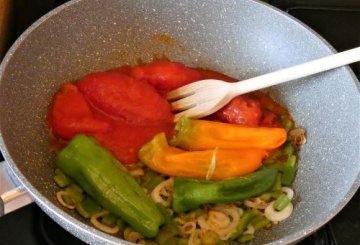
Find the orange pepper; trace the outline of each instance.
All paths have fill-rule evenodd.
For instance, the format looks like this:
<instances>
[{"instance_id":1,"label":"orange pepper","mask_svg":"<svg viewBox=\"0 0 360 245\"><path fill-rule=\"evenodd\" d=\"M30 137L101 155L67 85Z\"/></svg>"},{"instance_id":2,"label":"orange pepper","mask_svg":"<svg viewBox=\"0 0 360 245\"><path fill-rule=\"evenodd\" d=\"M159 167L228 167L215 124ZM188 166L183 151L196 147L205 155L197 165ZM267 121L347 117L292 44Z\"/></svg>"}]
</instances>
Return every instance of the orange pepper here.
<instances>
[{"instance_id":1,"label":"orange pepper","mask_svg":"<svg viewBox=\"0 0 360 245\"><path fill-rule=\"evenodd\" d=\"M142 147L139 152L139 157L142 162L155 171L167 175L174 176L198 178L204 178L217 180L245 175L253 172L260 167L263 158L267 156L267 151L262 149L245 149L235 150L215 149L199 151L185 151L168 145L165 134L163 133L157 135L149 142Z\"/></svg>"},{"instance_id":2,"label":"orange pepper","mask_svg":"<svg viewBox=\"0 0 360 245\"><path fill-rule=\"evenodd\" d=\"M213 149L217 147L221 149L246 149L253 148L270 150L278 148L286 141L287 133L284 128L252 127L204 120L195 120L183 117L177 123L175 128L176 134L170 142L170 144L187 150L202 150Z\"/></svg>"}]
</instances>

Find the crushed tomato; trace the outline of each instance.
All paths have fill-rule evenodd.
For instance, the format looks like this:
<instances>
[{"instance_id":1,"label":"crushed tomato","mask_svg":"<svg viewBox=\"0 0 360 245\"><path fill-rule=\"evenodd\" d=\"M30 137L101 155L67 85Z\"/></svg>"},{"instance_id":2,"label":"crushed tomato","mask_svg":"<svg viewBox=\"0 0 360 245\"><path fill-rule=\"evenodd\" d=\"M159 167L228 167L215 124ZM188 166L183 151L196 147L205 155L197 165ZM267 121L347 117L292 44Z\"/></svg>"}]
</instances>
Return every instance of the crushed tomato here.
<instances>
[{"instance_id":1,"label":"crushed tomato","mask_svg":"<svg viewBox=\"0 0 360 245\"><path fill-rule=\"evenodd\" d=\"M163 93L201 79L219 79L231 82L237 81L232 78L216 72L202 69L189 68L180 63L167 61L154 61L154 62L134 67L125 66L107 71L91 73L74 83L64 83L60 90L54 96L52 105L48 114L49 127L59 141L68 140L77 134L84 134L94 137L105 147L112 152L119 161L124 164L136 163L138 159L137 155L140 148L160 132L164 132L168 138L172 136L174 127L173 118L170 105L163 95ZM236 97L227 105L209 118L213 120L250 126L282 127L278 120L280 115L289 115L286 110L280 106L264 93L257 92L250 95L244 95Z\"/></svg>"}]
</instances>

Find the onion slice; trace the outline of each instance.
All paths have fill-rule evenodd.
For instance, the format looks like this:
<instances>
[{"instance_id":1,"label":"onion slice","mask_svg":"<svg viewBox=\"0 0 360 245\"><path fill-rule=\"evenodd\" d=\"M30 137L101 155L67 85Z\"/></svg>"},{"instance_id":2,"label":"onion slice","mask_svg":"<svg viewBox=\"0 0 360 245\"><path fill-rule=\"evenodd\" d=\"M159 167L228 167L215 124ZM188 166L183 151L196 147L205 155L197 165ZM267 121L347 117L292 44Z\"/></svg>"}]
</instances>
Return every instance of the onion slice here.
<instances>
[{"instance_id":1,"label":"onion slice","mask_svg":"<svg viewBox=\"0 0 360 245\"><path fill-rule=\"evenodd\" d=\"M251 235L255 233L255 229L250 223L247 227L247 228L246 232L245 230L243 234L250 234Z\"/></svg>"},{"instance_id":2,"label":"onion slice","mask_svg":"<svg viewBox=\"0 0 360 245\"><path fill-rule=\"evenodd\" d=\"M293 205L291 202L281 211L276 211L274 207L274 205L275 201L272 201L266 208L264 212L266 218L273 222L278 222L284 220L290 216L293 210Z\"/></svg>"},{"instance_id":3,"label":"onion slice","mask_svg":"<svg viewBox=\"0 0 360 245\"><path fill-rule=\"evenodd\" d=\"M67 195L67 192L65 191L60 191L56 193L56 197L60 204L65 207L69 209L75 209L75 205L71 205L66 203L63 198L64 195Z\"/></svg>"},{"instance_id":4,"label":"onion slice","mask_svg":"<svg viewBox=\"0 0 360 245\"><path fill-rule=\"evenodd\" d=\"M139 233L133 230L132 228L128 227L124 230L124 239L130 242L138 244L143 244L145 243L141 243L141 242L143 238L143 236Z\"/></svg>"},{"instance_id":5,"label":"onion slice","mask_svg":"<svg viewBox=\"0 0 360 245\"><path fill-rule=\"evenodd\" d=\"M201 245L201 231L197 229L193 231L190 236L188 241L188 245Z\"/></svg>"},{"instance_id":6,"label":"onion slice","mask_svg":"<svg viewBox=\"0 0 360 245\"><path fill-rule=\"evenodd\" d=\"M98 218L106 215L110 213L109 212L105 210L103 211L102 211L93 215L90 220L90 221L94 226L95 227L100 230L106 233L111 234L115 234L119 232L120 230L119 226L117 225L113 226L115 227L110 227L106 225L105 225L98 221Z\"/></svg>"},{"instance_id":7,"label":"onion slice","mask_svg":"<svg viewBox=\"0 0 360 245\"><path fill-rule=\"evenodd\" d=\"M188 222L187 222L180 227L179 228L180 233L183 234L191 234L195 231L196 227L196 222L194 221L190 221Z\"/></svg>"},{"instance_id":8,"label":"onion slice","mask_svg":"<svg viewBox=\"0 0 360 245\"><path fill-rule=\"evenodd\" d=\"M174 178L169 178L169 179L162 182L154 188L154 189L151 194L151 196L152 200L156 203L159 203L166 207L169 207L171 203L172 197L172 191L174 182Z\"/></svg>"},{"instance_id":9,"label":"onion slice","mask_svg":"<svg viewBox=\"0 0 360 245\"><path fill-rule=\"evenodd\" d=\"M258 198L254 198L248 199L244 201L244 205L251 208L260 209L265 209L268 205L268 203L264 202L264 201L257 197Z\"/></svg>"},{"instance_id":10,"label":"onion slice","mask_svg":"<svg viewBox=\"0 0 360 245\"><path fill-rule=\"evenodd\" d=\"M294 192L291 188L287 187L283 187L282 186L281 191L284 192L289 199L290 200L292 200L294 196Z\"/></svg>"},{"instance_id":11,"label":"onion slice","mask_svg":"<svg viewBox=\"0 0 360 245\"><path fill-rule=\"evenodd\" d=\"M197 218L197 222L201 229L202 230L211 230L218 234L221 240L228 240L235 230L240 218L240 214L239 210L236 206L232 205L228 205L218 204L210 210L207 214L203 214L203 215Z\"/></svg>"}]
</instances>

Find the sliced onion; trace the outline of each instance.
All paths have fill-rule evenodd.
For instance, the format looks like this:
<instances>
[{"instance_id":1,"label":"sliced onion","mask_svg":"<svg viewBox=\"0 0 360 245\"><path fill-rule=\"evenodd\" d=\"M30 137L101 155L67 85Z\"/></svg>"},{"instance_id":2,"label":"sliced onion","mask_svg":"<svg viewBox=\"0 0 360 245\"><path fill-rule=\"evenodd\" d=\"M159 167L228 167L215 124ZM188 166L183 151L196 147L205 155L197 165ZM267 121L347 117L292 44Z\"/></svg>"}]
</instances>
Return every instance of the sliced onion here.
<instances>
[{"instance_id":1,"label":"sliced onion","mask_svg":"<svg viewBox=\"0 0 360 245\"><path fill-rule=\"evenodd\" d=\"M128 227L124 230L124 239L130 242L136 243L140 243L140 245L143 238L143 236L139 233L133 230L132 228Z\"/></svg>"},{"instance_id":2,"label":"sliced onion","mask_svg":"<svg viewBox=\"0 0 360 245\"><path fill-rule=\"evenodd\" d=\"M68 194L67 193L66 191L60 191L56 193L56 194L57 199L61 205L69 209L75 209L75 205L71 205L66 203L63 199L63 196Z\"/></svg>"},{"instance_id":3,"label":"sliced onion","mask_svg":"<svg viewBox=\"0 0 360 245\"><path fill-rule=\"evenodd\" d=\"M244 201L244 205L251 208L261 209L265 209L268 205L269 204L265 202L259 198L255 198L253 199L248 199Z\"/></svg>"},{"instance_id":4,"label":"sliced onion","mask_svg":"<svg viewBox=\"0 0 360 245\"><path fill-rule=\"evenodd\" d=\"M246 232L245 230L243 234L250 234L251 235L255 233L255 229L250 223L247 227L247 228Z\"/></svg>"},{"instance_id":5,"label":"sliced onion","mask_svg":"<svg viewBox=\"0 0 360 245\"><path fill-rule=\"evenodd\" d=\"M141 168L137 168L129 171L132 176L136 177L143 176L144 174L144 170Z\"/></svg>"},{"instance_id":6,"label":"sliced onion","mask_svg":"<svg viewBox=\"0 0 360 245\"><path fill-rule=\"evenodd\" d=\"M205 215L203 215L199 217L198 216L197 221L198 225L203 229L208 230L210 230L210 228L207 222Z\"/></svg>"},{"instance_id":7,"label":"sliced onion","mask_svg":"<svg viewBox=\"0 0 360 245\"><path fill-rule=\"evenodd\" d=\"M281 211L276 211L274 207L274 205L275 201L272 201L265 210L264 215L265 213L265 217L271 221L276 222L282 221L290 216L293 210L293 205L291 202Z\"/></svg>"},{"instance_id":8,"label":"sliced onion","mask_svg":"<svg viewBox=\"0 0 360 245\"><path fill-rule=\"evenodd\" d=\"M149 191L147 188L143 187L142 188L143 190L147 195Z\"/></svg>"},{"instance_id":9,"label":"sliced onion","mask_svg":"<svg viewBox=\"0 0 360 245\"><path fill-rule=\"evenodd\" d=\"M179 228L180 233L185 234L191 234L195 231L196 227L196 222L194 221L190 221L188 222L187 222L180 227Z\"/></svg>"},{"instance_id":10,"label":"sliced onion","mask_svg":"<svg viewBox=\"0 0 360 245\"><path fill-rule=\"evenodd\" d=\"M176 224L181 225L181 226L185 224L187 221L182 218L184 217L177 216L174 220Z\"/></svg>"},{"instance_id":11,"label":"sliced onion","mask_svg":"<svg viewBox=\"0 0 360 245\"><path fill-rule=\"evenodd\" d=\"M238 208L238 212L240 217L244 214L244 210L242 208Z\"/></svg>"},{"instance_id":12,"label":"sliced onion","mask_svg":"<svg viewBox=\"0 0 360 245\"><path fill-rule=\"evenodd\" d=\"M209 225L216 229L223 229L229 226L229 225L231 221L229 216L221 211L211 210L208 214L208 221Z\"/></svg>"},{"instance_id":13,"label":"sliced onion","mask_svg":"<svg viewBox=\"0 0 360 245\"><path fill-rule=\"evenodd\" d=\"M228 240L235 230L240 218L240 214L239 210L236 206L232 205L217 205L208 212L209 213L198 217L197 222L202 230L211 230L217 233L221 240Z\"/></svg>"},{"instance_id":14,"label":"sliced onion","mask_svg":"<svg viewBox=\"0 0 360 245\"><path fill-rule=\"evenodd\" d=\"M166 207L169 207L171 203L172 197L172 190L174 182L174 178L170 178L170 179L164 181L155 187L151 194L151 197L155 203L159 203ZM166 199L165 199L162 197L166 197Z\"/></svg>"},{"instance_id":15,"label":"sliced onion","mask_svg":"<svg viewBox=\"0 0 360 245\"><path fill-rule=\"evenodd\" d=\"M287 187L283 187L282 186L281 191L284 192L289 199L290 200L292 200L294 196L294 192L291 188Z\"/></svg>"},{"instance_id":16,"label":"sliced onion","mask_svg":"<svg viewBox=\"0 0 360 245\"><path fill-rule=\"evenodd\" d=\"M190 236L188 241L188 245L201 245L201 237L202 235L200 230L197 229L192 232Z\"/></svg>"},{"instance_id":17,"label":"sliced onion","mask_svg":"<svg viewBox=\"0 0 360 245\"><path fill-rule=\"evenodd\" d=\"M93 215L90 220L90 221L94 226L96 228L106 233L111 234L115 234L119 232L120 230L119 226L117 225L116 225L113 227L112 227L105 225L98 221L98 218L106 215L110 213L109 212L105 210L103 211L102 211Z\"/></svg>"}]
</instances>

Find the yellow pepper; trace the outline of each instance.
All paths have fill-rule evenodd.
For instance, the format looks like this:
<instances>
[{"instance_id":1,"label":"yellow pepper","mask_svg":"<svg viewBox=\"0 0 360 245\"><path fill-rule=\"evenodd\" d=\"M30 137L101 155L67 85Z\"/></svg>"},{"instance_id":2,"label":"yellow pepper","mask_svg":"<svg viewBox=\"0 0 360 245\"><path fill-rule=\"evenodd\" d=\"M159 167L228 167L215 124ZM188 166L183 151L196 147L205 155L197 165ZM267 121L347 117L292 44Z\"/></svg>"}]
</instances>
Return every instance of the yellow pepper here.
<instances>
[{"instance_id":1,"label":"yellow pepper","mask_svg":"<svg viewBox=\"0 0 360 245\"><path fill-rule=\"evenodd\" d=\"M168 145L165 134L162 133L157 135L149 142L142 147L139 152L139 157L142 162L155 171L166 175L175 176L210 179L217 180L245 175L253 172L260 167L263 159L267 155L267 151L262 149L242 149L232 150L217 148L199 151L186 151Z\"/></svg>"},{"instance_id":2,"label":"yellow pepper","mask_svg":"<svg viewBox=\"0 0 360 245\"><path fill-rule=\"evenodd\" d=\"M270 150L278 148L286 141L287 133L285 129L281 128L253 127L249 127L233 124L202 120L195 120L183 117L177 123L175 129L176 133L170 142L170 144L187 150L200 150L213 149L217 147L221 149L246 149L253 148Z\"/></svg>"}]
</instances>

